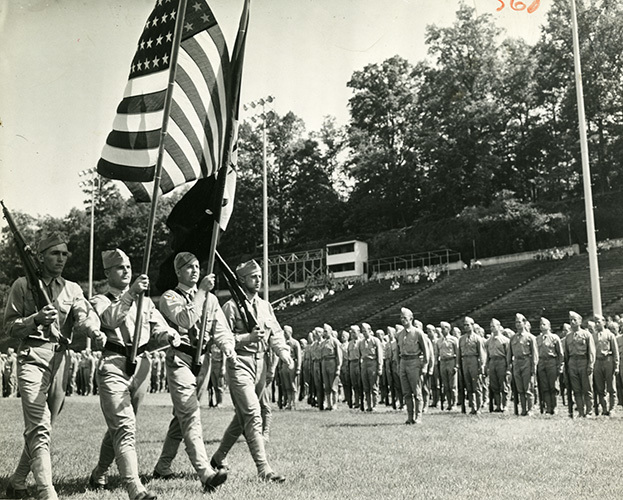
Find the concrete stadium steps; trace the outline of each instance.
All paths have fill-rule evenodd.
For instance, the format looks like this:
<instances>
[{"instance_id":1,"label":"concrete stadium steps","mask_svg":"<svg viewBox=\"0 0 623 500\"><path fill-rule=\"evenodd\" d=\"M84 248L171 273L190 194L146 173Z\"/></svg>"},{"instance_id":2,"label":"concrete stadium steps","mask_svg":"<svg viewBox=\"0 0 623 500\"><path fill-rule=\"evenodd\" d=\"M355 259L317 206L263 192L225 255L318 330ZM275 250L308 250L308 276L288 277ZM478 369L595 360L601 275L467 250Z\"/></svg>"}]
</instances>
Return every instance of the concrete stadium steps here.
<instances>
[{"instance_id":1,"label":"concrete stadium steps","mask_svg":"<svg viewBox=\"0 0 623 500\"><path fill-rule=\"evenodd\" d=\"M380 327L399 323L400 307L406 307L412 310L416 318L426 324L430 323L438 325L440 321L450 321L458 319L484 305L496 301L511 291L523 286L535 279L551 272L562 263L558 261L524 261L524 262L504 264L460 271L456 271L442 281L417 296L398 304L390 310L385 310L363 320Z\"/></svg>"},{"instance_id":2,"label":"concrete stadium steps","mask_svg":"<svg viewBox=\"0 0 623 500\"><path fill-rule=\"evenodd\" d=\"M432 285L428 283L404 284L396 290L390 291L390 281L355 284L350 290L343 290L307 307L308 303L291 307L276 313L277 317L282 325L287 324L291 325L297 338L305 336L315 327L327 323L337 330L345 329L352 324L361 322L363 317L369 316L370 312L384 310L417 294ZM294 314L288 314L296 309L300 312Z\"/></svg>"},{"instance_id":3,"label":"concrete stadium steps","mask_svg":"<svg viewBox=\"0 0 623 500\"><path fill-rule=\"evenodd\" d=\"M574 310L584 316L590 315L592 310L589 263L588 256L585 254L568 259L560 268L549 274L540 278L494 302L472 312L471 316L487 329L491 318L496 316L506 327L514 328L514 317L517 312L524 314L532 323L532 329L535 334L538 330L538 321L541 316L547 317L552 324L553 331L558 332L564 322L568 322L568 310ZM601 281L600 282L604 311L613 314L619 312L623 295L623 249L612 249L601 253L598 258Z\"/></svg>"}]
</instances>

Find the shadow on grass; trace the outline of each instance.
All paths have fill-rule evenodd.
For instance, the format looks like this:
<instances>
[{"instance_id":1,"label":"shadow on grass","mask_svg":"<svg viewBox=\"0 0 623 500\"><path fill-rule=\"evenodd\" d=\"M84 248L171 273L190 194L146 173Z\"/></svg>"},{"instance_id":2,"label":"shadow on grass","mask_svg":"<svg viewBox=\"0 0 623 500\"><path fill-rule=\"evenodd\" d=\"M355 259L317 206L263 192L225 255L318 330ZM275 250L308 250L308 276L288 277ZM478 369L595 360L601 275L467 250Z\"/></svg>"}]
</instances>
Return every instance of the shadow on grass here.
<instances>
[{"instance_id":1,"label":"shadow on grass","mask_svg":"<svg viewBox=\"0 0 623 500\"><path fill-rule=\"evenodd\" d=\"M404 426L404 423L396 422L370 422L368 423L345 423L327 424L321 425L321 427L328 428L345 428L368 427L385 427L400 426Z\"/></svg>"}]
</instances>

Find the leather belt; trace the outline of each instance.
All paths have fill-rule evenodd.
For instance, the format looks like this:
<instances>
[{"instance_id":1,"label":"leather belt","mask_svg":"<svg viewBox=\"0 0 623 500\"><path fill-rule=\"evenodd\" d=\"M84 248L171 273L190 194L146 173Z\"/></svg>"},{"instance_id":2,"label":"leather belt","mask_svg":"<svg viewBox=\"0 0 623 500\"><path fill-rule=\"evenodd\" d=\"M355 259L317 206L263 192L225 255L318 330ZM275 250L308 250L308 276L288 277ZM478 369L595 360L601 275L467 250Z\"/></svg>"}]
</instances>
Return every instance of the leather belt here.
<instances>
[{"instance_id":1,"label":"leather belt","mask_svg":"<svg viewBox=\"0 0 623 500\"><path fill-rule=\"evenodd\" d=\"M128 357L131 346L125 346L115 343L111 342L107 342L104 347L104 351L108 351L126 357ZM147 344L144 344L137 349L137 356L140 355L146 351Z\"/></svg>"}]
</instances>

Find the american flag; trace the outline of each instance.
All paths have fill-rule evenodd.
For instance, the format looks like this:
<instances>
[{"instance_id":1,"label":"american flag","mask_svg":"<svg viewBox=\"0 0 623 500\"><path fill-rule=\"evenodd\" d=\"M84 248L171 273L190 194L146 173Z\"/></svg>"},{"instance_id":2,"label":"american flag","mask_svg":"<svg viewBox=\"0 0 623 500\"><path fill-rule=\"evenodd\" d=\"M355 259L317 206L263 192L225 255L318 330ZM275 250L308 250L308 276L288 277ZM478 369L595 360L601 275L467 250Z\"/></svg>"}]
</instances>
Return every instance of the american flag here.
<instances>
[{"instance_id":1,"label":"american flag","mask_svg":"<svg viewBox=\"0 0 623 500\"><path fill-rule=\"evenodd\" d=\"M160 190L163 195L179 185L215 174L222 162L228 112L228 78L230 61L224 37L208 4L203 0L190 0L186 9L164 149ZM98 172L105 177L124 181L137 201L150 201L161 133L178 4L175 0L158 0L157 4L147 20L131 65L129 80L98 164Z\"/></svg>"}]
</instances>

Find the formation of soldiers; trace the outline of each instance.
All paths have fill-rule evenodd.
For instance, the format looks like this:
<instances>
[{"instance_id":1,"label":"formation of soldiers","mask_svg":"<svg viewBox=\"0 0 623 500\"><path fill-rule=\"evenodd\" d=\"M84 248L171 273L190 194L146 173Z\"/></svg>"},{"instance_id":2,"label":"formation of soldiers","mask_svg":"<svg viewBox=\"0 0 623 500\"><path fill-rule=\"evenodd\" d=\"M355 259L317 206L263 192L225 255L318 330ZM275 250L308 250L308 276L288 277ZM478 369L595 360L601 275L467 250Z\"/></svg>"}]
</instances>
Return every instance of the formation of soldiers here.
<instances>
[{"instance_id":1,"label":"formation of soldiers","mask_svg":"<svg viewBox=\"0 0 623 500\"><path fill-rule=\"evenodd\" d=\"M163 294L157 307L146 295L150 279L142 273L133 281L129 257L119 248L101 253L109 290L86 301L79 285L63 278L62 273L70 253L64 235L53 234L39 241L37 253L41 275L40 284L51 301L42 307L37 307L35 296L26 277L18 278L11 287L5 312L5 327L9 336L20 341L17 353L17 384L24 416L24 445L20 459L7 484L6 497L11 498L28 498L27 479L32 471L39 499L58 499L52 480L51 429L62 408L74 370L79 381L80 359L68 349L75 333L89 337L94 351L101 351L96 360L95 378L102 411L107 427L100 446L98 460L87 481L88 487L95 490L107 489L109 468L116 462L121 480L131 500L148 500L157 498L140 480L136 443L136 413L148 390L163 387L159 376L164 362L167 386L173 405L173 418L168 427L160 456L153 469L153 478L164 480L175 478L171 465L183 440L186 453L206 493L213 491L228 478L228 454L240 436L244 436L262 482L284 483L285 477L271 469L266 451L270 418L270 407L265 389L266 375L280 361L285 367L294 368L286 335L275 318L272 306L258 295L262 282L261 267L253 260L236 267L237 280L250 309L242 311L233 299L221 306L212 291L214 284L214 274L207 275L200 281L199 259L187 252L178 253L173 263L179 284ZM205 447L199 401L211 377L216 406L221 404L225 375L236 411L216 450L209 458ZM81 383L90 394L91 352L84 355L87 377ZM163 361L161 353L147 351L148 344L166 348ZM274 355L270 367L266 362L269 350Z\"/></svg>"},{"instance_id":2,"label":"formation of soldiers","mask_svg":"<svg viewBox=\"0 0 623 500\"><path fill-rule=\"evenodd\" d=\"M9 373L15 373L24 416L24 447L17 467L7 482L7 498L27 498L27 477L32 471L39 499L58 499L52 480L51 429L61 410L67 393L98 393L107 428L100 446L98 460L87 481L92 490L108 488L108 472L114 460L130 500L153 500L157 496L140 481L136 442L136 413L147 392L168 389L174 410L152 478L164 480L173 478L172 464L182 443L204 491L212 492L229 477L228 453L240 437L244 436L261 480L280 484L286 479L271 468L265 450L270 437L271 403L277 392L279 406L292 411L303 400L323 411L335 410L341 398L353 409L374 412L380 403L407 412L406 425L419 424L429 405L450 411L459 406L477 416L489 402L489 412L507 412L510 399L523 416L531 415L538 401L542 413L556 413L557 394L566 395L568 408L574 403L578 416L611 415L623 391L619 370L621 347L621 319L595 316L582 327L582 317L571 311L559 337L545 317L540 319L538 336L533 335L531 322L517 313L513 331L492 318L488 333L467 316L460 328L446 323L424 326L408 308L400 310L400 324L374 331L369 324L354 325L339 335L329 324L314 329L305 339L295 340L291 326L280 327L270 303L258 297L262 282L261 267L253 260L236 267L236 278L246 298L243 304L233 298L221 307L213 293L214 274L201 279L198 258L187 252L178 253L173 263L179 284L162 295L158 308L145 294L150 284L146 274L133 280L129 257L118 248L101 254L109 290L86 301L80 286L61 277L69 252L63 235L55 234L43 239L37 247L42 283L51 302L38 308L27 278L18 278L11 288L5 313L6 332L20 342L17 352L5 357L2 373L7 374L7 361L16 360ZM211 380L215 407L221 404L226 379L235 412L217 448L210 458L205 447L199 401ZM74 333L88 336L97 355L69 351ZM149 352L147 344L160 346Z\"/></svg>"},{"instance_id":3,"label":"formation of soldiers","mask_svg":"<svg viewBox=\"0 0 623 500\"><path fill-rule=\"evenodd\" d=\"M0 395L5 398L16 397L18 394L17 379L17 355L12 347L9 347L6 353L0 353Z\"/></svg>"},{"instance_id":4,"label":"formation of soldiers","mask_svg":"<svg viewBox=\"0 0 623 500\"><path fill-rule=\"evenodd\" d=\"M349 408L374 412L378 403L400 410L406 407L408 425L421 423L422 415L429 406L452 412L459 405L463 412L478 415L488 405L490 412L508 413L511 400L518 415L531 416L538 402L540 413L556 414L559 394L570 410L570 415L589 418L595 415L611 416L618 404L623 404L623 382L619 369L623 352L623 318L597 315L582 327L582 317L573 311L569 312L569 323L564 324L559 335L553 332L548 318L540 318L538 334L533 335L531 323L520 313L516 314L514 329L505 328L493 317L488 333L470 317L465 317L461 328L442 321L439 326L421 324L409 309L402 308L399 324L374 332L369 324L354 325L339 334L329 324L314 329L296 348L302 358L298 387L298 400L322 410L333 410L336 406L336 392L338 388ZM293 407L295 397L288 396L288 408Z\"/></svg>"}]
</instances>

